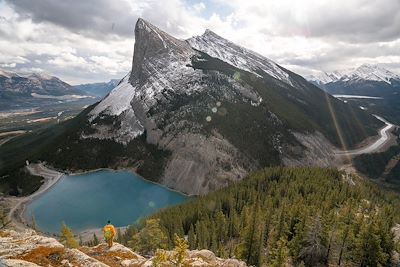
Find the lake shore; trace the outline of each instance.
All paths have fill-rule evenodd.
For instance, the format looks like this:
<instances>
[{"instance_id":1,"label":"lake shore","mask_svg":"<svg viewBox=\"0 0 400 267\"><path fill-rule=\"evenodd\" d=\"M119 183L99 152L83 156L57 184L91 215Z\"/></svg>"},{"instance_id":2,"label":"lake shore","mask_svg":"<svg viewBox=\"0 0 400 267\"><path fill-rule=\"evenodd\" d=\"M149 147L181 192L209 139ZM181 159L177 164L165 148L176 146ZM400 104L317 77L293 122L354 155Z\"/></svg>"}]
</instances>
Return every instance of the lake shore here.
<instances>
[{"instance_id":1,"label":"lake shore","mask_svg":"<svg viewBox=\"0 0 400 267\"><path fill-rule=\"evenodd\" d=\"M31 164L26 167L31 174L36 176L40 176L44 178L44 182L38 190L31 195L24 197L5 197L6 204L10 209L8 214L8 218L11 222L11 226L17 230L31 229L32 227L31 223L25 214L27 205L40 196L49 190L66 176L74 176L103 171L119 172L125 171L134 175L147 183L155 184L173 192L178 193L183 196L188 197L188 195L173 189L169 188L164 185L146 179L136 173L135 169L131 168L112 169L108 168L99 168L97 169L73 172L66 172L53 169L47 166L43 163L39 163L37 164ZM102 228L92 228L79 231L74 231L74 235L78 239L80 236L83 242L92 241L94 233L101 240L103 235L102 232ZM123 234L130 225L128 225L115 228L119 229Z\"/></svg>"},{"instance_id":2,"label":"lake shore","mask_svg":"<svg viewBox=\"0 0 400 267\"><path fill-rule=\"evenodd\" d=\"M156 182L146 179L139 174L137 173L135 168L120 168L116 169L106 168L96 168L98 169L88 170L80 170L76 172L68 172L67 175L72 176L78 175L87 174L100 171L104 171L104 170L113 172L124 171L128 172L138 177L146 182L152 183L162 187L168 190L182 195L186 197L194 197L197 195L192 195L184 193L172 188L170 188L160 183Z\"/></svg>"},{"instance_id":3,"label":"lake shore","mask_svg":"<svg viewBox=\"0 0 400 267\"><path fill-rule=\"evenodd\" d=\"M8 220L11 221L11 225L18 230L22 230L26 229L30 227L24 216L25 209L28 204L51 188L64 177L64 173L59 172L48 168L42 163L36 164L30 164L26 167L32 175L39 176L44 178L44 182L40 188L37 191L30 195L25 197L6 197L5 200L10 208L8 215Z\"/></svg>"},{"instance_id":4,"label":"lake shore","mask_svg":"<svg viewBox=\"0 0 400 267\"><path fill-rule=\"evenodd\" d=\"M101 228L91 228L93 229L88 229L80 232L76 234L75 235L76 238L81 240L85 243L93 240L93 239L94 233L100 242L103 240L104 240L103 233L103 229ZM128 228L130 226L123 226L114 228L118 231L119 229L122 235L123 235ZM117 235L114 237L114 241L116 241L117 237Z\"/></svg>"}]
</instances>

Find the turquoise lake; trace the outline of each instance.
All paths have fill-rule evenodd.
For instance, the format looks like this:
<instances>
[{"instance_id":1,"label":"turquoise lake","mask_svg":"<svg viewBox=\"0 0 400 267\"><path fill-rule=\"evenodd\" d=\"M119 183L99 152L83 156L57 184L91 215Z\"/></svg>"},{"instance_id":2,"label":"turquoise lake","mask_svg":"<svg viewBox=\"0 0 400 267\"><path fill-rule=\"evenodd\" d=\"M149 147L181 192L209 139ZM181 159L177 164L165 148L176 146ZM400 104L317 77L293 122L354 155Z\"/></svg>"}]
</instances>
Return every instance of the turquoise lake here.
<instances>
[{"instance_id":1,"label":"turquoise lake","mask_svg":"<svg viewBox=\"0 0 400 267\"><path fill-rule=\"evenodd\" d=\"M28 222L30 222L33 214L35 218L37 227L44 232L59 233L62 222L65 222L74 232L78 232L89 229L103 227L109 219L114 226L125 226L133 223L141 217L151 214L163 207L180 204L186 201L188 197L176 192L167 189L159 185L145 181L145 180L128 172L120 171L101 170L99 171L76 175L66 176L46 192L28 204L24 215Z\"/></svg>"}]
</instances>

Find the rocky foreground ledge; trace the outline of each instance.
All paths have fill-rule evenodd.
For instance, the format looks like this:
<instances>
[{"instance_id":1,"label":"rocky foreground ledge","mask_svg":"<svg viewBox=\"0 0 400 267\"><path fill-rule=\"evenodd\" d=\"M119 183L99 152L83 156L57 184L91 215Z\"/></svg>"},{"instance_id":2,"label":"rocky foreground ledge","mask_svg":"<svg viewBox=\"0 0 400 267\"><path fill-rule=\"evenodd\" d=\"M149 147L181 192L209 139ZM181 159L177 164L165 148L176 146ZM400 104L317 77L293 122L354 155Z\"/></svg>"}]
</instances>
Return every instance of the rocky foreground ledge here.
<instances>
[{"instance_id":1,"label":"rocky foreground ledge","mask_svg":"<svg viewBox=\"0 0 400 267\"><path fill-rule=\"evenodd\" d=\"M15 266L24 267L47 266L101 267L114 266L136 267L143 266L149 267L153 266L153 258L146 258L132 251L128 248L115 242L112 248L108 248L106 244L102 243L94 247L81 247L78 249L71 249L67 248L55 239L38 235L34 230L27 230L23 232L18 232L11 230L0 231L0 266ZM188 250L184 262L184 266L211 266L238 267L245 267L246 263L233 259L222 259L215 256L211 251L205 250ZM166 263L160 266L174 266L173 264Z\"/></svg>"}]
</instances>

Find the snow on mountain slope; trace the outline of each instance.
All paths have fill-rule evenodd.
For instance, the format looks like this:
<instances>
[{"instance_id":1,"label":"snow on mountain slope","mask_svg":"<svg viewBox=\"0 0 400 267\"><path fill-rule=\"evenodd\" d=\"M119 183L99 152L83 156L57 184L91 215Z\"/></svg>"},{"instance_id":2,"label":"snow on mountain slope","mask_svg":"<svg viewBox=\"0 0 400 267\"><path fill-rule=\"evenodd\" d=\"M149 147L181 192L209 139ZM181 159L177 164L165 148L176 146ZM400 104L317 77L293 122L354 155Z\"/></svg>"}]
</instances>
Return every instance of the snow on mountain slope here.
<instances>
[{"instance_id":1,"label":"snow on mountain slope","mask_svg":"<svg viewBox=\"0 0 400 267\"><path fill-rule=\"evenodd\" d=\"M383 68L376 65L368 64L363 64L354 71L343 77L342 76L343 81L353 80L357 79L375 81L382 81L391 84L391 79L400 79L400 76L388 70Z\"/></svg>"},{"instance_id":2,"label":"snow on mountain slope","mask_svg":"<svg viewBox=\"0 0 400 267\"><path fill-rule=\"evenodd\" d=\"M306 76L307 80L314 82L318 84L326 84L332 82L334 82L340 80L341 77L345 75L346 71L336 71L332 72L322 72L312 75Z\"/></svg>"},{"instance_id":3,"label":"snow on mountain slope","mask_svg":"<svg viewBox=\"0 0 400 267\"><path fill-rule=\"evenodd\" d=\"M206 30L204 34L200 36L193 37L187 40L190 45L197 50L201 51L228 63L240 69L248 71L253 73L259 75L257 72L261 70L269 75L290 85L292 85L289 74L272 61L254 52L239 46L221 37L210 30Z\"/></svg>"},{"instance_id":4,"label":"snow on mountain slope","mask_svg":"<svg viewBox=\"0 0 400 267\"><path fill-rule=\"evenodd\" d=\"M142 19L139 19L135 30L136 38L134 58L131 71L115 89L97 106L91 112L92 119L102 113L117 116L126 110L131 109L131 102L134 98L144 102L147 110L155 104L163 97L162 92L184 93L189 95L193 92L202 89L196 82L201 74L201 70L194 70L190 65L192 56L196 54L186 42L179 40L160 30ZM179 85L193 80L192 86L190 87Z\"/></svg>"},{"instance_id":5,"label":"snow on mountain slope","mask_svg":"<svg viewBox=\"0 0 400 267\"><path fill-rule=\"evenodd\" d=\"M97 118L102 119L105 115L112 116L122 116L118 128L112 131L107 127L103 126L97 128L98 132L95 134L83 136L81 137L86 138L112 139L125 144L136 137L143 133L144 128L140 121L135 114L131 102L134 97L136 88L132 86L130 82L129 83L130 71L117 86L97 105L94 108L89 114L89 120L95 128L96 124L95 119Z\"/></svg>"},{"instance_id":6,"label":"snow on mountain slope","mask_svg":"<svg viewBox=\"0 0 400 267\"><path fill-rule=\"evenodd\" d=\"M129 82L130 71L115 88L111 91L109 95L104 98L90 113L92 121L98 114L103 113L109 115L117 116L127 109L131 108L130 102L133 97L135 93L135 90Z\"/></svg>"},{"instance_id":7,"label":"snow on mountain slope","mask_svg":"<svg viewBox=\"0 0 400 267\"><path fill-rule=\"evenodd\" d=\"M362 80L373 81L378 81L383 82L391 84L391 79L400 80L400 76L392 72L377 65L369 64L364 64L355 69L342 71L326 72L321 72L317 74L311 75L307 77L308 80L320 85L327 84L332 82L343 81L345 82L350 81Z\"/></svg>"}]
</instances>

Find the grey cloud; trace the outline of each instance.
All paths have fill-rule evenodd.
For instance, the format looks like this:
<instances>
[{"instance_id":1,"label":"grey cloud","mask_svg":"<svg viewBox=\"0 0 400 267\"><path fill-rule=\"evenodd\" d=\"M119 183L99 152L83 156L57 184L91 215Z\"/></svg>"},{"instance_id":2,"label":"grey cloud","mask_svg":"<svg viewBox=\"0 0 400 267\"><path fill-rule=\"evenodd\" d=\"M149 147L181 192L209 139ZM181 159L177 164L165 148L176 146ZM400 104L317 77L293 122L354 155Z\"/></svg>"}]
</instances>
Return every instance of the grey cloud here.
<instances>
[{"instance_id":1,"label":"grey cloud","mask_svg":"<svg viewBox=\"0 0 400 267\"><path fill-rule=\"evenodd\" d=\"M355 0L351 1L321 1L317 4L309 5L306 4L299 19L296 9L294 12L291 8L285 8L274 10L257 10L255 6L248 10L261 18L268 16L274 21L274 28L272 29L267 25L261 28L261 32L268 35L289 36L296 35L312 37L320 37L354 43L363 43L394 40L400 37L400 0Z\"/></svg>"},{"instance_id":2,"label":"grey cloud","mask_svg":"<svg viewBox=\"0 0 400 267\"><path fill-rule=\"evenodd\" d=\"M355 59L366 58L373 59L378 57L393 56L398 56L399 47L397 46L383 45L379 43L369 43L353 45L346 43L337 43L331 50L326 50L321 54L315 53L308 57L304 58L292 53L286 53L280 56L278 60L281 64L288 65L294 65L316 70L326 70L328 71L346 68L356 67L353 65L345 65ZM390 68L399 68L400 63L389 63L385 64Z\"/></svg>"},{"instance_id":3,"label":"grey cloud","mask_svg":"<svg viewBox=\"0 0 400 267\"><path fill-rule=\"evenodd\" d=\"M311 36L326 36L333 37L337 39L343 39L349 42L364 42L387 41L394 40L400 37L400 1L396 0L383 0L379 1L364 1L361 6L353 10L322 10L320 15L313 18L308 25Z\"/></svg>"},{"instance_id":4,"label":"grey cloud","mask_svg":"<svg viewBox=\"0 0 400 267\"><path fill-rule=\"evenodd\" d=\"M73 32L84 34L91 37L104 38L104 35L125 37L133 37L133 32L136 21L138 17L142 17L170 33L179 36L187 36L186 26L192 22L188 20L188 15L191 11L177 1L172 0L166 1L145 1L134 11L127 1L104 0L70 0L66 1L42 0L6 0L23 18L30 17L35 23L48 22L63 27Z\"/></svg>"},{"instance_id":5,"label":"grey cloud","mask_svg":"<svg viewBox=\"0 0 400 267\"><path fill-rule=\"evenodd\" d=\"M71 0L65 1L43 0L6 0L23 18L30 17L35 22L49 22L68 29L74 32L81 33L93 36L106 35L133 36L134 25L139 15L133 13L128 3L123 1L95 0Z\"/></svg>"}]
</instances>

